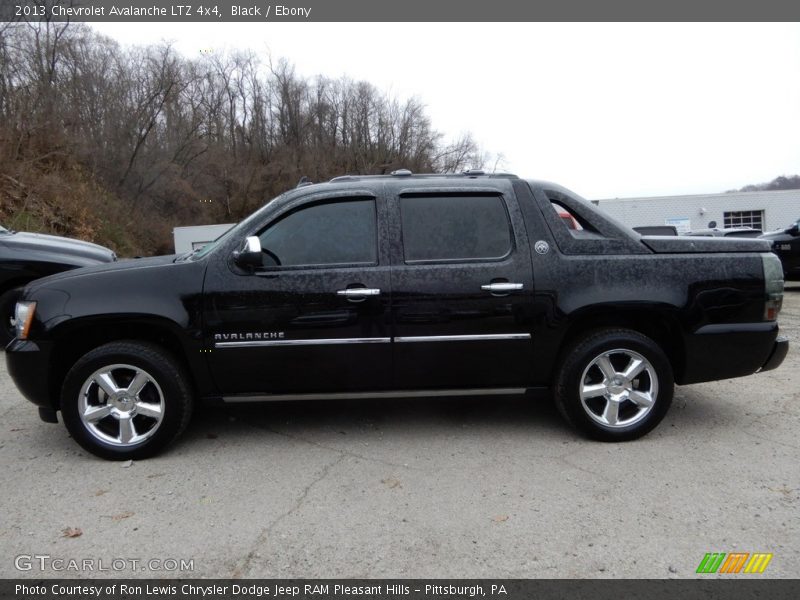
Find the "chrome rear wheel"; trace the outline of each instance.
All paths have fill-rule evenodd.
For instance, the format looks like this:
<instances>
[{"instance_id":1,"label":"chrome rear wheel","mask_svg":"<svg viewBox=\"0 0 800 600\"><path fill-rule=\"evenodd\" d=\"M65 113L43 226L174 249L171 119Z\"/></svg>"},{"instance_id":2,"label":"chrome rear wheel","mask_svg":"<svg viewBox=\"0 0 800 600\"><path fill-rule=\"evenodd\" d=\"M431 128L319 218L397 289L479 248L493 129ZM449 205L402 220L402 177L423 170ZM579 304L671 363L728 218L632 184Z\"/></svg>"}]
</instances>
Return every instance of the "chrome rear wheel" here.
<instances>
[{"instance_id":1,"label":"chrome rear wheel","mask_svg":"<svg viewBox=\"0 0 800 600\"><path fill-rule=\"evenodd\" d=\"M630 329L607 328L590 331L575 339L565 353L556 378L555 399L558 409L567 420L590 437L604 441L623 441L637 439L652 430L666 415L672 400L674 385L672 366L661 346L648 336Z\"/></svg>"},{"instance_id":2,"label":"chrome rear wheel","mask_svg":"<svg viewBox=\"0 0 800 600\"><path fill-rule=\"evenodd\" d=\"M581 380L579 393L582 406L590 418L607 427L620 428L635 424L645 418L653 406L658 394L658 377L653 366L643 355L628 349L614 349L602 353L594 358L584 370Z\"/></svg>"}]
</instances>

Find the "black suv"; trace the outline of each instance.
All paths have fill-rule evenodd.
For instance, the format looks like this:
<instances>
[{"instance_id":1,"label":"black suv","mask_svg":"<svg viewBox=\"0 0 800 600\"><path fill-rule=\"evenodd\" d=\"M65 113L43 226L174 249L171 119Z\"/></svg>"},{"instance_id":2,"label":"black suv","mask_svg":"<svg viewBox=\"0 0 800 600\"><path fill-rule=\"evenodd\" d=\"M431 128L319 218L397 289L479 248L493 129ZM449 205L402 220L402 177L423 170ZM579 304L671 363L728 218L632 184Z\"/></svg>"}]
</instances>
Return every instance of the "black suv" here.
<instances>
[{"instance_id":1,"label":"black suv","mask_svg":"<svg viewBox=\"0 0 800 600\"><path fill-rule=\"evenodd\" d=\"M191 254L130 261L55 276L29 284L16 310L17 336L5 353L10 374L24 395L38 406L43 420L55 422L57 410L76 441L91 452L112 459L142 458L162 448L186 426L196 401L227 403L276 400L374 397L498 395L552 392L565 418L593 438L611 441L635 439L655 427L669 408L674 385L748 375L778 367L789 348L776 323L783 290L782 270L768 243L759 240L640 236L561 186L504 175L415 175L401 170L389 176L343 176L323 184L303 185L278 197L211 244ZM581 227L568 227L562 214L568 213Z\"/></svg>"},{"instance_id":2,"label":"black suv","mask_svg":"<svg viewBox=\"0 0 800 600\"><path fill-rule=\"evenodd\" d=\"M10 231L0 225L0 345L5 346L14 336L14 324L13 320L15 303L25 285L31 281L49 275L85 266L91 266L114 261L117 257L110 249L91 243L73 239L42 234Z\"/></svg>"},{"instance_id":3,"label":"black suv","mask_svg":"<svg viewBox=\"0 0 800 600\"><path fill-rule=\"evenodd\" d=\"M791 280L796 281L800 280L800 219L786 228L764 234L760 238L769 241L772 245L773 250L780 259L783 266L784 276L786 280Z\"/></svg>"}]
</instances>

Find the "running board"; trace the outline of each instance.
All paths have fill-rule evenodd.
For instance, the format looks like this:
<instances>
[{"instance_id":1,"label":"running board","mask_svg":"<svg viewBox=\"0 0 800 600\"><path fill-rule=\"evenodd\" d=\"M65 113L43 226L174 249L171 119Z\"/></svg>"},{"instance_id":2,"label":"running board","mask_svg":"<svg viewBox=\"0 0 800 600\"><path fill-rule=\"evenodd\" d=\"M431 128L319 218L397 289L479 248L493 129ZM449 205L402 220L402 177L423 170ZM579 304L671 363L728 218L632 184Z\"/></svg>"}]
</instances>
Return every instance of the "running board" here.
<instances>
[{"instance_id":1,"label":"running board","mask_svg":"<svg viewBox=\"0 0 800 600\"><path fill-rule=\"evenodd\" d=\"M331 400L401 398L447 397L468 396L520 395L526 393L527 388L494 388L492 389L464 389L399 391L377 392L327 393L279 394L245 395L225 396L221 399L225 403L240 403L299 400Z\"/></svg>"}]
</instances>

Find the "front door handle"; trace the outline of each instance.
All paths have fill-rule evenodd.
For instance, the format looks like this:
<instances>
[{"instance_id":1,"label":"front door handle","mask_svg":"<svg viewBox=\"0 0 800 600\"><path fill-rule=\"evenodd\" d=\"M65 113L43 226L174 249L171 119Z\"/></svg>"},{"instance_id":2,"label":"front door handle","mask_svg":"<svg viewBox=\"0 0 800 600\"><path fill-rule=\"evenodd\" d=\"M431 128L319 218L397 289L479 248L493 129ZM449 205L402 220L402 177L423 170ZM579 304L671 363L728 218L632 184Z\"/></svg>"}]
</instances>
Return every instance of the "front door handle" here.
<instances>
[{"instance_id":1,"label":"front door handle","mask_svg":"<svg viewBox=\"0 0 800 600\"><path fill-rule=\"evenodd\" d=\"M339 290L335 293L340 296L352 297L377 296L381 294L381 290L374 288L346 288L348 289Z\"/></svg>"},{"instance_id":2,"label":"front door handle","mask_svg":"<svg viewBox=\"0 0 800 600\"><path fill-rule=\"evenodd\" d=\"M493 283L482 285L480 289L494 293L504 293L521 290L524 288L522 283L499 282L497 283Z\"/></svg>"}]
</instances>

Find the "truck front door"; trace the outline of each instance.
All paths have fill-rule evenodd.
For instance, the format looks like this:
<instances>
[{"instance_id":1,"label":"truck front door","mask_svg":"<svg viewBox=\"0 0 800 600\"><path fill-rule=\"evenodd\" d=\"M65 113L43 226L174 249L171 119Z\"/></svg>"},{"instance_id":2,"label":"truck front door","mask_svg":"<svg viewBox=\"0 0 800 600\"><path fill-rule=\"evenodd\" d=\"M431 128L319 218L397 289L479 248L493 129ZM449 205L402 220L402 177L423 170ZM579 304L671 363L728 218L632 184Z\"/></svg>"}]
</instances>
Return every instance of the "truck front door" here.
<instances>
[{"instance_id":1,"label":"truck front door","mask_svg":"<svg viewBox=\"0 0 800 600\"><path fill-rule=\"evenodd\" d=\"M374 196L356 194L348 197L320 198L290 207L250 234L260 237L264 265L249 272L236 266L231 258L222 257L209 266L204 292L205 344L213 377L223 395L322 393L382 389L391 376L391 344L388 320L391 293L388 254L378 233L384 209Z\"/></svg>"}]
</instances>

